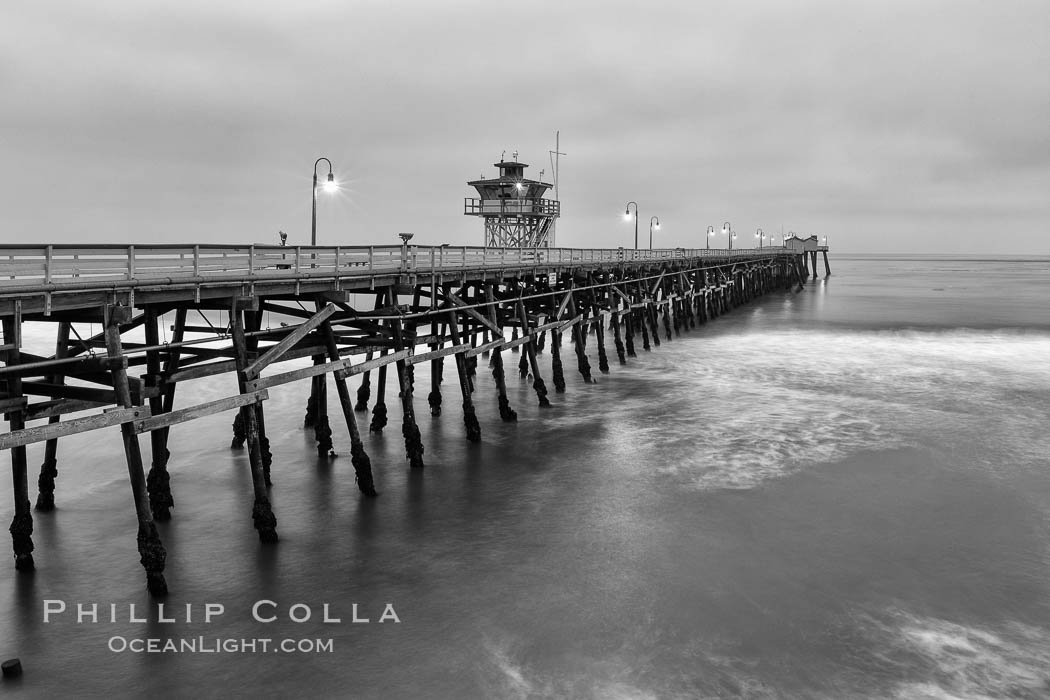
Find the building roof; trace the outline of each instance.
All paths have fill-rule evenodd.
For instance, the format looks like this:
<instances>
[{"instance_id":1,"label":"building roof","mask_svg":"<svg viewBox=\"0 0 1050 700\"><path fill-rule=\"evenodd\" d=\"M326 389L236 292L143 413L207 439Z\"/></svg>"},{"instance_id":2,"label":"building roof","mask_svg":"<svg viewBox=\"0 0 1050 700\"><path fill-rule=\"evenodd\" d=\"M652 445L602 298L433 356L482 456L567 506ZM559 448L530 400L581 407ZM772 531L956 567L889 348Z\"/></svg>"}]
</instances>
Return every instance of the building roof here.
<instances>
[{"instance_id":1,"label":"building roof","mask_svg":"<svg viewBox=\"0 0 1050 700\"><path fill-rule=\"evenodd\" d=\"M496 177L497 178L481 179L467 182L468 186L487 185L499 185L514 186L518 184L529 185L541 185L550 188L554 186L550 183L526 179L512 179Z\"/></svg>"}]
</instances>

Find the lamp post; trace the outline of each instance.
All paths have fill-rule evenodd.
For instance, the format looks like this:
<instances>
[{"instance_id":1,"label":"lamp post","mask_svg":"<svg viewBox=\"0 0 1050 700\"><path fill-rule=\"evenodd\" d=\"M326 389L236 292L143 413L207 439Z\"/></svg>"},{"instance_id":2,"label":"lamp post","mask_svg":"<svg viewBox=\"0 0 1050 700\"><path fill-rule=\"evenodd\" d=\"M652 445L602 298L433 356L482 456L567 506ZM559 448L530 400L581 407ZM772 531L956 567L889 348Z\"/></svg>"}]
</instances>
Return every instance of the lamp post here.
<instances>
[{"instance_id":1,"label":"lamp post","mask_svg":"<svg viewBox=\"0 0 1050 700\"><path fill-rule=\"evenodd\" d=\"M317 183L318 182L317 167L322 160L327 162L329 167L329 171L326 182L324 186L327 192L333 192L338 188L334 178L331 161L324 157L320 157L315 162L313 176L312 199L311 246L316 246L316 240Z\"/></svg>"},{"instance_id":2,"label":"lamp post","mask_svg":"<svg viewBox=\"0 0 1050 700\"><path fill-rule=\"evenodd\" d=\"M634 248L636 251L638 248L638 206L635 201L629 201L625 210L625 219L630 220L630 208L633 203L634 206L634 219L635 225Z\"/></svg>"},{"instance_id":3,"label":"lamp post","mask_svg":"<svg viewBox=\"0 0 1050 700\"><path fill-rule=\"evenodd\" d=\"M655 222L655 228L659 229L660 225L658 216L652 216L650 222L649 248L651 251L653 247L653 236L654 220Z\"/></svg>"},{"instance_id":4,"label":"lamp post","mask_svg":"<svg viewBox=\"0 0 1050 700\"><path fill-rule=\"evenodd\" d=\"M730 222L726 221L723 225L722 233L727 235L728 240L728 244L729 250L732 250L732 239L734 235L731 231L731 227Z\"/></svg>"},{"instance_id":5,"label":"lamp post","mask_svg":"<svg viewBox=\"0 0 1050 700\"><path fill-rule=\"evenodd\" d=\"M755 236L759 238L760 243L759 248L761 249L763 246L763 240L764 234L761 228L758 228L756 232Z\"/></svg>"},{"instance_id":6,"label":"lamp post","mask_svg":"<svg viewBox=\"0 0 1050 700\"><path fill-rule=\"evenodd\" d=\"M709 246L711 236L716 235L715 227L709 226L707 230L706 239L705 244L706 242L706 249L710 249L710 244Z\"/></svg>"}]
</instances>

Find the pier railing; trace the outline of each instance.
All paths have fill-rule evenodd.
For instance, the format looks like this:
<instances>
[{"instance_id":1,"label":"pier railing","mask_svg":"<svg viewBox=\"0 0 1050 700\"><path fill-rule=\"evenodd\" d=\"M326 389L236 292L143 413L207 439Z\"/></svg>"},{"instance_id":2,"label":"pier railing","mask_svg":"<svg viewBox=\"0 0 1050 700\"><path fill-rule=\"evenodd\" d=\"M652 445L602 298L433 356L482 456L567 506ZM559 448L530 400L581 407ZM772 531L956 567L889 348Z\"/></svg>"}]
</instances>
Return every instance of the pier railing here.
<instances>
[{"instance_id":1,"label":"pier railing","mask_svg":"<svg viewBox=\"0 0 1050 700\"><path fill-rule=\"evenodd\" d=\"M790 251L782 247L737 250L680 248L652 250L576 248L506 248L459 246L283 246L261 245L234 246L212 245L104 245L82 246L76 244L37 246L0 245L0 291L32 286L55 287L93 287L98 283L130 281L163 283L169 281L306 278L321 276L344 277L486 269L519 269L540 266L566 267L583 264L610 264L681 259L739 259L782 255Z\"/></svg>"}]
</instances>

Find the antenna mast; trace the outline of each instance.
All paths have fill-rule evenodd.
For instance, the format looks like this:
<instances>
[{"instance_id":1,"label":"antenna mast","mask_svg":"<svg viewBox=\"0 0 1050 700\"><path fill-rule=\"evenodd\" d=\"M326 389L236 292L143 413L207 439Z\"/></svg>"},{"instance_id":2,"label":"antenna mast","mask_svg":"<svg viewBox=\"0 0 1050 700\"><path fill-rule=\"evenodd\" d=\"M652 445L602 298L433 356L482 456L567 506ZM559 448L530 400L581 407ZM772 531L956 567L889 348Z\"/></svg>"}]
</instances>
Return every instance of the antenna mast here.
<instances>
[{"instance_id":1,"label":"antenna mast","mask_svg":"<svg viewBox=\"0 0 1050 700\"><path fill-rule=\"evenodd\" d=\"M560 129L556 133L556 143L555 150L549 151L553 173L555 195L555 199L560 202L559 183L559 165L560 155L568 155L560 151ZM551 232L551 245L555 245L556 231L556 222L552 222Z\"/></svg>"}]
</instances>

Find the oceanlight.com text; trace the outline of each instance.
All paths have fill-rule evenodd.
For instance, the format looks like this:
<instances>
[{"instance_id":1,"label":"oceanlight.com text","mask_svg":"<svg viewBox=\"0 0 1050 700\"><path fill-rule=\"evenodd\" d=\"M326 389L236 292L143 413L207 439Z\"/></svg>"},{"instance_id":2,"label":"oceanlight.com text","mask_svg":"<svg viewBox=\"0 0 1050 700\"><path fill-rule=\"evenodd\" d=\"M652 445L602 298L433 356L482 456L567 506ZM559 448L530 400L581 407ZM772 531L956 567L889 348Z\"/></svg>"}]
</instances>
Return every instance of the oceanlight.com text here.
<instances>
[{"instance_id":1,"label":"oceanlight.com text","mask_svg":"<svg viewBox=\"0 0 1050 700\"><path fill-rule=\"evenodd\" d=\"M129 638L121 636L113 636L107 641L110 652L119 653L284 653L289 654L296 653L317 654L334 652L334 639L312 639L232 638L207 637L203 636L182 638Z\"/></svg>"}]
</instances>

